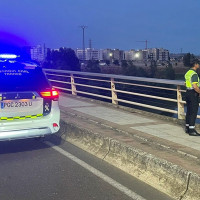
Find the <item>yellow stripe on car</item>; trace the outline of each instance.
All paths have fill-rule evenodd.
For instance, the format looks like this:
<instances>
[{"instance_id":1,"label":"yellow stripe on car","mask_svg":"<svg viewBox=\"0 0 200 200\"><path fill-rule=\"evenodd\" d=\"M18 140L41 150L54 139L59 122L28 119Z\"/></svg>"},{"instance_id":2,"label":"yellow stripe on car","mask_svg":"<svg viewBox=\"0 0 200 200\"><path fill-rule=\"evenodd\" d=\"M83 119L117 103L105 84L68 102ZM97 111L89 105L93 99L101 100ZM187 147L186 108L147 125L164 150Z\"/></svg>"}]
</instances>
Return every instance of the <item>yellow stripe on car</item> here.
<instances>
[{"instance_id":1,"label":"yellow stripe on car","mask_svg":"<svg viewBox=\"0 0 200 200\"><path fill-rule=\"evenodd\" d=\"M44 116L42 115L44 114L36 114L38 115L34 115L22 116L8 117L0 117L0 120L9 120L7 121L11 120L15 120L20 119L21 120L30 118L28 119L32 118L31 119L35 118Z\"/></svg>"},{"instance_id":2,"label":"yellow stripe on car","mask_svg":"<svg viewBox=\"0 0 200 200\"><path fill-rule=\"evenodd\" d=\"M13 118L9 118L6 120L13 120Z\"/></svg>"}]
</instances>

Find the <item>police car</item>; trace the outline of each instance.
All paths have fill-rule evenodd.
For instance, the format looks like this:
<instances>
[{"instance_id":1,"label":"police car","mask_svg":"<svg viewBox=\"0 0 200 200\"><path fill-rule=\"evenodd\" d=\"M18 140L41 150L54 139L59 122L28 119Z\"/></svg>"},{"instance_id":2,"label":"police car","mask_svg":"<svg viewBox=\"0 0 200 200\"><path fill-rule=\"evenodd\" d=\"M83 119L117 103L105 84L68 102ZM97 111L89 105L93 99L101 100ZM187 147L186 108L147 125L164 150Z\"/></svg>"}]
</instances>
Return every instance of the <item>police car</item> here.
<instances>
[{"instance_id":1,"label":"police car","mask_svg":"<svg viewBox=\"0 0 200 200\"><path fill-rule=\"evenodd\" d=\"M59 95L57 90L53 89L51 85L47 79L41 67L34 63L30 62L21 61L17 55L11 54L0 54L0 141L5 140L24 139L26 138L41 137L46 135L55 133L59 130L60 112L58 104L58 99Z\"/></svg>"}]
</instances>

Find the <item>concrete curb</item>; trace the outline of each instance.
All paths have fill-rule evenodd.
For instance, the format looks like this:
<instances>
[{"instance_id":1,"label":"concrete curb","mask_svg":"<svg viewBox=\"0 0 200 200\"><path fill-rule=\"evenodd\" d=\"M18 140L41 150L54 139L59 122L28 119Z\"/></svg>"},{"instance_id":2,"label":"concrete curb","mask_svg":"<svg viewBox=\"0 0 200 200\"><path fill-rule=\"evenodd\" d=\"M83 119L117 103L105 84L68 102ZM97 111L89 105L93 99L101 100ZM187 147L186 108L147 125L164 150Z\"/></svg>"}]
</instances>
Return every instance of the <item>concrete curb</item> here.
<instances>
[{"instance_id":1,"label":"concrete curb","mask_svg":"<svg viewBox=\"0 0 200 200\"><path fill-rule=\"evenodd\" d=\"M104 137L101 135L78 126L77 124L69 123L61 120L61 129L57 135L63 139L94 155L121 169L126 172L135 177L145 182L163 192L176 199L185 200L200 200L200 179L199 175L184 169L179 166L173 164L163 159L158 158L153 155L123 143L117 140L108 137Z\"/></svg>"}]
</instances>

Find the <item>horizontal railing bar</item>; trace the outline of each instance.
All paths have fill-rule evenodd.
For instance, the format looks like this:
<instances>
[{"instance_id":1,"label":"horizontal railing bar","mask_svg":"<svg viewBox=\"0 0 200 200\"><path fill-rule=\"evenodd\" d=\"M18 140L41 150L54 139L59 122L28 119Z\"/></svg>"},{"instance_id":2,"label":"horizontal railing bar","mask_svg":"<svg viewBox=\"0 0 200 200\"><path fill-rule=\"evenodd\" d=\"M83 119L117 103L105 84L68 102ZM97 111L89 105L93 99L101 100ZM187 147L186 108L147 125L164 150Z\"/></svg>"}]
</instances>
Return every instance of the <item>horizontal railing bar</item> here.
<instances>
[{"instance_id":1,"label":"horizontal railing bar","mask_svg":"<svg viewBox=\"0 0 200 200\"><path fill-rule=\"evenodd\" d=\"M90 93L82 91L77 91L79 90L75 91L78 93L85 94L92 96L103 98L111 100L112 98L107 96L94 94L95 93Z\"/></svg>"},{"instance_id":2,"label":"horizontal railing bar","mask_svg":"<svg viewBox=\"0 0 200 200\"><path fill-rule=\"evenodd\" d=\"M52 79L48 79L49 81L54 82L63 83L67 84L71 84L71 82L61 81Z\"/></svg>"},{"instance_id":3,"label":"horizontal railing bar","mask_svg":"<svg viewBox=\"0 0 200 200\"><path fill-rule=\"evenodd\" d=\"M79 86L87 87L92 88L105 90L110 91L112 90L108 88L106 88L96 86L86 85L84 84L74 83L74 85Z\"/></svg>"},{"instance_id":4,"label":"horizontal railing bar","mask_svg":"<svg viewBox=\"0 0 200 200\"><path fill-rule=\"evenodd\" d=\"M149 98L158 99L167 101L176 102L178 101L176 99L172 99L163 97L156 96L145 94L143 94L131 92L119 90L113 90L116 92L127 94L136 95L137 96L141 96Z\"/></svg>"},{"instance_id":5,"label":"horizontal railing bar","mask_svg":"<svg viewBox=\"0 0 200 200\"><path fill-rule=\"evenodd\" d=\"M48 69L44 69L42 70L47 71L61 73L75 74L89 76L103 77L108 78L113 78L127 80L131 80L145 82L161 83L162 84L177 85L184 86L184 81L176 80L160 79L152 78L148 78L132 76L117 75L111 74L94 73L88 72L71 71L65 70L56 70Z\"/></svg>"},{"instance_id":6,"label":"horizontal railing bar","mask_svg":"<svg viewBox=\"0 0 200 200\"><path fill-rule=\"evenodd\" d=\"M127 85L132 85L141 87L145 87L159 89L169 90L173 91L177 91L177 89L168 88L162 87L152 86L140 84L129 83L123 82L114 81L114 83L122 84Z\"/></svg>"},{"instance_id":7,"label":"horizontal railing bar","mask_svg":"<svg viewBox=\"0 0 200 200\"><path fill-rule=\"evenodd\" d=\"M143 104L135 102L127 101L128 100L117 99L118 102L121 102L130 104L139 106L153 109L163 111L172 113L177 114L178 112L174 110L162 108L161 107L153 106L145 104Z\"/></svg>"},{"instance_id":8,"label":"horizontal railing bar","mask_svg":"<svg viewBox=\"0 0 200 200\"><path fill-rule=\"evenodd\" d=\"M65 88L54 86L53 87L55 88L68 91L72 91L73 90Z\"/></svg>"},{"instance_id":9,"label":"horizontal railing bar","mask_svg":"<svg viewBox=\"0 0 200 200\"><path fill-rule=\"evenodd\" d=\"M55 76L68 77L70 78L70 76L66 75L53 74L45 73L47 75Z\"/></svg>"},{"instance_id":10,"label":"horizontal railing bar","mask_svg":"<svg viewBox=\"0 0 200 200\"><path fill-rule=\"evenodd\" d=\"M102 82L106 82L110 83L110 81L106 80L96 79L86 78L75 76L74 77L74 78L81 79L91 80L96 81Z\"/></svg>"}]
</instances>

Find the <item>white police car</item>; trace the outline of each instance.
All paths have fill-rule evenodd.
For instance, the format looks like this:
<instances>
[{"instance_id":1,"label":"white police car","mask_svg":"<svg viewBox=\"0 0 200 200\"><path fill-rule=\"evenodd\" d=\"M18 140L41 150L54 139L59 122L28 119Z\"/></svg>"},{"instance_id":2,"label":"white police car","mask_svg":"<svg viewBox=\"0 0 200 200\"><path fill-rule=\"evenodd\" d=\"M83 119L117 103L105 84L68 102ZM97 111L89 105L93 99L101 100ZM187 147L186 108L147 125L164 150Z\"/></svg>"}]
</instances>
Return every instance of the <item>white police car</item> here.
<instances>
[{"instance_id":1,"label":"white police car","mask_svg":"<svg viewBox=\"0 0 200 200\"><path fill-rule=\"evenodd\" d=\"M0 54L0 140L8 140L30 138L37 137L41 137L46 135L55 133L59 130L60 112L58 104L58 91L53 89L51 85L47 79L41 67L34 63L18 61L17 56L12 54Z\"/></svg>"}]
</instances>

